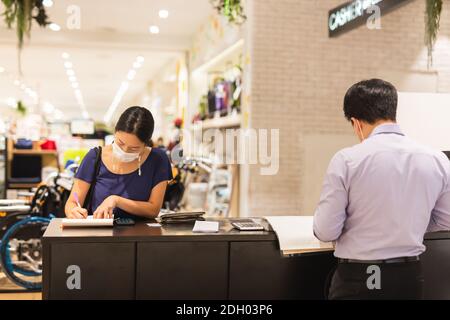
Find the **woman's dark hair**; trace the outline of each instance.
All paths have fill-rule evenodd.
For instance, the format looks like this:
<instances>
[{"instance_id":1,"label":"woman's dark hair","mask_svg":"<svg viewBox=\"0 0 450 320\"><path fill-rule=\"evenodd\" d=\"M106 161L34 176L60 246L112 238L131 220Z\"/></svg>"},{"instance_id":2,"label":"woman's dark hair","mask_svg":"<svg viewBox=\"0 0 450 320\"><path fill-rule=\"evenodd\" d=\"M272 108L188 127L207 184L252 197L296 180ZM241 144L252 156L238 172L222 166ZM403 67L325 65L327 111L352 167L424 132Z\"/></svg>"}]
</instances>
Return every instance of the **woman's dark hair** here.
<instances>
[{"instance_id":1,"label":"woman's dark hair","mask_svg":"<svg viewBox=\"0 0 450 320\"><path fill-rule=\"evenodd\" d=\"M148 145L152 137L154 129L154 119L151 113L148 109L138 106L134 106L129 108L123 112L118 121L115 128L115 132L120 131L135 135L139 138L139 140Z\"/></svg>"},{"instance_id":2,"label":"woman's dark hair","mask_svg":"<svg viewBox=\"0 0 450 320\"><path fill-rule=\"evenodd\" d=\"M372 79L359 82L352 86L347 92L344 99L344 112L345 116L349 121L353 118L365 121L371 125L380 120L389 120L396 121L398 97L396 88L390 83L379 79Z\"/></svg>"}]
</instances>

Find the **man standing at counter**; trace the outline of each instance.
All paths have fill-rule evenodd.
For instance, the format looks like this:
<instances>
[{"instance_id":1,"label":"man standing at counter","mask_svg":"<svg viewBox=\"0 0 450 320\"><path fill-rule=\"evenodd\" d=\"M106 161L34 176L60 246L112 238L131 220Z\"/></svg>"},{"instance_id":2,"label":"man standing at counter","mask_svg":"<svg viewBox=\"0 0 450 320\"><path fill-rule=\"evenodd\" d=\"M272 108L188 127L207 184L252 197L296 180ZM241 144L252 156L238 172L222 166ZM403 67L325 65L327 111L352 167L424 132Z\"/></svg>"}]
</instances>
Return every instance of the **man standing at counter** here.
<instances>
[{"instance_id":1,"label":"man standing at counter","mask_svg":"<svg viewBox=\"0 0 450 320\"><path fill-rule=\"evenodd\" d=\"M422 299L423 283L420 256L426 249L423 243L424 234L428 231L450 230L450 162L444 154L416 143L404 135L396 123L397 91L393 85L383 80L374 79L356 83L347 92L344 99L344 111L361 143L338 152L331 161L327 171L319 204L314 216L314 233L318 239L328 242L336 241L335 255L339 263L332 278L329 295L329 299Z\"/></svg>"}]
</instances>

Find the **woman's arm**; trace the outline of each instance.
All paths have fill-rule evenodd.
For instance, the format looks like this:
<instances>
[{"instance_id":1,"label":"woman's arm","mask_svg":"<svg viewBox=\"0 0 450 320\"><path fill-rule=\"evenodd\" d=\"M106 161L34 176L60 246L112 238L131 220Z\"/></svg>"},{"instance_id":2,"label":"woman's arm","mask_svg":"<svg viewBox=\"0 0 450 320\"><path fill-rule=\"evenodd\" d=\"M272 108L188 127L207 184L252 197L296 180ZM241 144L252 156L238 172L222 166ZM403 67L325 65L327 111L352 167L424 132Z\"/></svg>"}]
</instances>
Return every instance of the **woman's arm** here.
<instances>
[{"instance_id":1,"label":"woman's arm","mask_svg":"<svg viewBox=\"0 0 450 320\"><path fill-rule=\"evenodd\" d=\"M99 206L94 214L94 218L111 218L114 208L117 207L131 214L142 217L152 219L158 216L162 206L166 189L167 187L168 181L161 182L152 189L150 197L148 201L136 201L113 195L109 197Z\"/></svg>"},{"instance_id":2,"label":"woman's arm","mask_svg":"<svg viewBox=\"0 0 450 320\"><path fill-rule=\"evenodd\" d=\"M74 179L74 183L69 197L66 203L65 208L65 213L68 218L76 219L80 219L87 218L88 212L85 208L80 208L77 203L74 197L74 193L76 192L78 196L78 200L80 201L80 205L83 205L89 189L90 188L90 184L82 180L78 179Z\"/></svg>"}]
</instances>

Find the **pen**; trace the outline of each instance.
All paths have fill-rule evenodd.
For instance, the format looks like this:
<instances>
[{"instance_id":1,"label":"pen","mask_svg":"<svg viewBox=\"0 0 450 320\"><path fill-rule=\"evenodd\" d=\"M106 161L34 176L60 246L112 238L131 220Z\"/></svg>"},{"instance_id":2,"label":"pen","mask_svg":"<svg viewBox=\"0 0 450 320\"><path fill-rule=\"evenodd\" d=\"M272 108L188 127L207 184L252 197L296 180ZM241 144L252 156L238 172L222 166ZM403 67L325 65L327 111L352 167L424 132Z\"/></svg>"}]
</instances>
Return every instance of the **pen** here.
<instances>
[{"instance_id":1,"label":"pen","mask_svg":"<svg viewBox=\"0 0 450 320\"><path fill-rule=\"evenodd\" d=\"M81 208L81 206L79 202L79 200L78 195L75 191L73 195L75 200L78 207Z\"/></svg>"}]
</instances>

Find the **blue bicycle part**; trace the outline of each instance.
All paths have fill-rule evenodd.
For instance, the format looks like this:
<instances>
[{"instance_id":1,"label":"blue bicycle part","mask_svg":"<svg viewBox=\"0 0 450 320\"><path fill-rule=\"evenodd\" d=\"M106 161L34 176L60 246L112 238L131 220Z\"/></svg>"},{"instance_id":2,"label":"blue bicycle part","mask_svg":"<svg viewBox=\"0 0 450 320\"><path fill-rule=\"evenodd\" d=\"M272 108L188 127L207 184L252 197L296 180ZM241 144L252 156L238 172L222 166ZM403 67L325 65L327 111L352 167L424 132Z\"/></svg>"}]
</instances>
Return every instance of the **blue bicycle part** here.
<instances>
[{"instance_id":1,"label":"blue bicycle part","mask_svg":"<svg viewBox=\"0 0 450 320\"><path fill-rule=\"evenodd\" d=\"M0 246L0 255L2 267L6 275L11 281L19 286L32 290L40 290L42 287L42 282L36 282L30 281L20 278L17 274L28 277L36 277L41 276L42 272L38 272L20 267L14 264L11 258L10 245L10 241L16 237L20 237L20 233L31 227L40 227L41 230L46 228L52 218L36 217L28 217L12 225L3 237ZM40 237L38 239L40 242Z\"/></svg>"}]
</instances>

